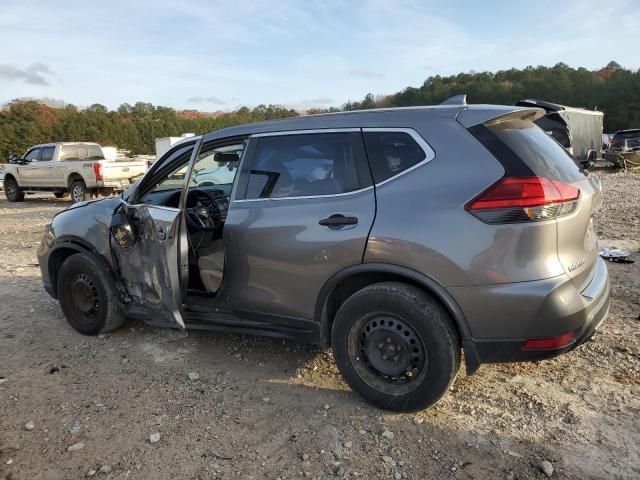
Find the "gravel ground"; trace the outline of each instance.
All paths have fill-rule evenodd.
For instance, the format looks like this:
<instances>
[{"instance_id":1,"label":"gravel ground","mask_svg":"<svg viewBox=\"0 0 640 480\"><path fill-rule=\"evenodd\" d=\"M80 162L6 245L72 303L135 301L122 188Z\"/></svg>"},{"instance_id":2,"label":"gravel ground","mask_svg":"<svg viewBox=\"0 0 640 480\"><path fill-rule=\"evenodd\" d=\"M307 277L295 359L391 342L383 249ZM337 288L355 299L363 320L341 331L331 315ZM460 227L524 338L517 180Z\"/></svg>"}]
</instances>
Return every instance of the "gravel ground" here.
<instances>
[{"instance_id":1,"label":"gravel ground","mask_svg":"<svg viewBox=\"0 0 640 480\"><path fill-rule=\"evenodd\" d=\"M367 405L345 386L332 362L330 351L278 340L228 334L155 329L134 321L108 336L86 337L77 333L65 322L57 303L42 290L35 253L44 226L53 213L70 205L41 194L18 205L0 201L0 249L3 267L0 282L0 479L157 478L204 479L224 478L255 479L341 478L442 479L640 478L640 253L640 175L601 173L607 202L595 216L595 224L604 244L631 247L635 264L610 264L613 298L610 318L594 339L571 353L547 362L507 365L485 365L471 378L462 370L449 394L435 408L415 414L389 414Z\"/></svg>"}]
</instances>

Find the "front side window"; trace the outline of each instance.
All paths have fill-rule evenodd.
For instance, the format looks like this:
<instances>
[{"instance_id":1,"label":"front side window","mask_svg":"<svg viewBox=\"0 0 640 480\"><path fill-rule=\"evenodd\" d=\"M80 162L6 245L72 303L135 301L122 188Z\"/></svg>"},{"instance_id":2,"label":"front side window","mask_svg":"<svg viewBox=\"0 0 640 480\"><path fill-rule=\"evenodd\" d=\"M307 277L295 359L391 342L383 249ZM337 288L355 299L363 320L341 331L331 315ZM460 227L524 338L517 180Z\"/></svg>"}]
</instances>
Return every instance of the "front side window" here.
<instances>
[{"instance_id":1,"label":"front side window","mask_svg":"<svg viewBox=\"0 0 640 480\"><path fill-rule=\"evenodd\" d=\"M25 155L25 160L27 161L31 161L38 160L40 153L41 149L39 148L35 148L31 150Z\"/></svg>"},{"instance_id":2,"label":"front side window","mask_svg":"<svg viewBox=\"0 0 640 480\"><path fill-rule=\"evenodd\" d=\"M358 165L357 139L360 133L329 133L297 134L260 137L258 141L247 187L246 199L299 197L341 194L361 189L365 181Z\"/></svg>"},{"instance_id":3,"label":"front side window","mask_svg":"<svg viewBox=\"0 0 640 480\"><path fill-rule=\"evenodd\" d=\"M230 194L231 190L245 146L244 141L239 143L216 147L204 145L201 150L195 162L193 167L189 184L189 188L200 188L213 187L224 191L226 195Z\"/></svg>"},{"instance_id":4,"label":"front side window","mask_svg":"<svg viewBox=\"0 0 640 480\"><path fill-rule=\"evenodd\" d=\"M42 154L40 160L41 161L51 161L53 158L55 150L55 146L52 146L48 147L44 147L42 150Z\"/></svg>"},{"instance_id":5,"label":"front side window","mask_svg":"<svg viewBox=\"0 0 640 480\"><path fill-rule=\"evenodd\" d=\"M373 176L375 183L379 183L388 179L418 164L426 159L426 153L409 133L405 132L391 131L364 132L365 142Z\"/></svg>"}]
</instances>

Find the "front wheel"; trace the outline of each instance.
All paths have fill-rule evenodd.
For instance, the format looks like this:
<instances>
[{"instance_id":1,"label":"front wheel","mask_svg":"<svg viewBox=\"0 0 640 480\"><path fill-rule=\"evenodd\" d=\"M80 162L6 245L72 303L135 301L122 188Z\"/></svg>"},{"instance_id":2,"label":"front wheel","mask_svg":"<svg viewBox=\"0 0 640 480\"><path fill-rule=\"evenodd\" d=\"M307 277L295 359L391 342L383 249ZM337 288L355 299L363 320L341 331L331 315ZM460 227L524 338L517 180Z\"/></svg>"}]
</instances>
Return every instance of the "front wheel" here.
<instances>
[{"instance_id":1,"label":"front wheel","mask_svg":"<svg viewBox=\"0 0 640 480\"><path fill-rule=\"evenodd\" d=\"M57 290L61 308L66 318L73 327L80 332L87 335L92 335L117 329L124 323L125 317L118 305L116 294L103 269L92 255L85 253L78 253L67 258L60 268L57 278Z\"/></svg>"},{"instance_id":2,"label":"front wheel","mask_svg":"<svg viewBox=\"0 0 640 480\"><path fill-rule=\"evenodd\" d=\"M86 200L87 194L86 183L82 180L76 180L71 184L70 191L71 197L73 202L76 203L81 202Z\"/></svg>"},{"instance_id":3,"label":"front wheel","mask_svg":"<svg viewBox=\"0 0 640 480\"><path fill-rule=\"evenodd\" d=\"M20 188L17 182L14 178L10 177L4 180L5 196L9 202L20 202L24 200L25 194Z\"/></svg>"},{"instance_id":4,"label":"front wheel","mask_svg":"<svg viewBox=\"0 0 640 480\"><path fill-rule=\"evenodd\" d=\"M386 282L369 286L359 291L346 300L337 312L332 330L332 349L338 368L349 385L367 401L381 408L396 411L415 411L434 405L451 386L459 369L461 352L459 339L448 313L440 303L418 288L403 283Z\"/></svg>"}]
</instances>

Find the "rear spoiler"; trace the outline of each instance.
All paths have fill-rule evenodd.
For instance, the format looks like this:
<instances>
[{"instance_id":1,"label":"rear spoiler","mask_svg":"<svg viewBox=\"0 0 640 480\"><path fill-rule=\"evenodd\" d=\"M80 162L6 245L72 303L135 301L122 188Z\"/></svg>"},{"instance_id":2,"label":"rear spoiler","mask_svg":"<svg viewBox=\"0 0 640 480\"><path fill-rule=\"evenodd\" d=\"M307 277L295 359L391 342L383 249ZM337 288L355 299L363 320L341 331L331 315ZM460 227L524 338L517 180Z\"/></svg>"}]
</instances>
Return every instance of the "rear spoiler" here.
<instances>
[{"instance_id":1,"label":"rear spoiler","mask_svg":"<svg viewBox=\"0 0 640 480\"><path fill-rule=\"evenodd\" d=\"M490 105L472 105L460 111L456 117L457 121L466 128L469 128L479 124L496 123L509 120L526 120L533 121L545 115L545 109L537 108Z\"/></svg>"}]
</instances>

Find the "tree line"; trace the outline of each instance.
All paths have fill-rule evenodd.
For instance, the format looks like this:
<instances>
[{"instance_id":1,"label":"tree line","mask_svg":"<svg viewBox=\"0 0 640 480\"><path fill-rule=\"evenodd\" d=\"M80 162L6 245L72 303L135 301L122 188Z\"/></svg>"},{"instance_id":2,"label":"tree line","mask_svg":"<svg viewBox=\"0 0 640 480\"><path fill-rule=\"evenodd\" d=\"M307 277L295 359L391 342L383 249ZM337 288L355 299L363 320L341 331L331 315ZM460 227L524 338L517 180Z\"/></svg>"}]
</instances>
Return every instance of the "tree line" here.
<instances>
[{"instance_id":1,"label":"tree line","mask_svg":"<svg viewBox=\"0 0 640 480\"><path fill-rule=\"evenodd\" d=\"M210 114L194 111L177 111L171 108L139 102L134 105L124 104L114 111L109 111L104 105L94 104L82 110L72 105L61 107L53 107L36 100L10 102L0 113L0 161L7 161L10 154L23 155L31 145L57 141L77 141L96 142L104 146L111 145L128 150L133 154L153 154L155 149L155 139L160 137L179 136L183 133L190 132L201 134L235 125L282 118L299 115L295 110L273 105L268 106L260 105L252 109L244 107L229 113Z\"/></svg>"},{"instance_id":2,"label":"tree line","mask_svg":"<svg viewBox=\"0 0 640 480\"><path fill-rule=\"evenodd\" d=\"M282 118L299 115L296 110L274 105L260 105L252 109L244 107L232 112L211 114L191 110L185 111L139 102L134 105L124 104L112 112L98 103L82 110L73 105L51 106L36 100L24 101L16 100L4 106L0 112L0 161L5 161L10 154L23 154L31 145L55 141L91 141L126 149L133 154L150 154L154 152L154 138L179 135L186 132L200 134L239 124ZM454 95L466 93L470 103L512 104L522 99L535 98L562 104L604 111L605 132L640 126L640 71L630 71L611 61L605 68L595 71L579 68L575 69L561 63L551 67L531 67L494 72L462 73L457 75L428 77L421 87L410 87L390 95L366 95L362 101L349 101L339 109L311 109L307 113L387 107L437 104Z\"/></svg>"},{"instance_id":3,"label":"tree line","mask_svg":"<svg viewBox=\"0 0 640 480\"><path fill-rule=\"evenodd\" d=\"M584 68L572 68L562 63L549 67L540 66L494 72L465 73L449 76L431 76L419 87L410 87L391 95L376 96L369 94L361 101L349 102L342 108L346 110L438 104L450 97L460 94L467 94L468 103L481 103L510 105L525 99L537 99L565 105L590 109L597 109L604 112L604 131L609 132L627 128L640 128L640 70L634 72L623 68L615 62L611 62L605 67L596 71L591 71Z\"/></svg>"}]
</instances>

